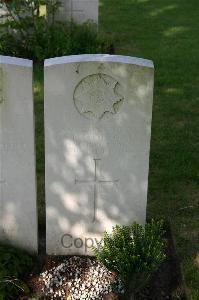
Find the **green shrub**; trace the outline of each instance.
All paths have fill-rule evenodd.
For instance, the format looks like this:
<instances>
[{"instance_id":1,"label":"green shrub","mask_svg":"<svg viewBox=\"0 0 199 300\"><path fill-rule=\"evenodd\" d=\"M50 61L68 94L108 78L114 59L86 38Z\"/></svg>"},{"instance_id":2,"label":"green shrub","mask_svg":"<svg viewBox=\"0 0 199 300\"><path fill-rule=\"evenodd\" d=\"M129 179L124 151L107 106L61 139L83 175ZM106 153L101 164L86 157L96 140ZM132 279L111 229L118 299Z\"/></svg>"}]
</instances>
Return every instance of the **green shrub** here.
<instances>
[{"instance_id":1,"label":"green shrub","mask_svg":"<svg viewBox=\"0 0 199 300\"><path fill-rule=\"evenodd\" d=\"M163 226L163 222L161 221L156 222L153 220L144 226L134 223L130 226L122 226L116 225L110 235L105 231L103 238L103 243L99 243L97 248L93 249L98 261L105 265L109 270L117 273L127 294L127 299L130 299L130 295L134 294L147 283L152 274L157 270L161 262L164 260L165 256L163 251L164 247L163 238L164 233Z\"/></svg>"},{"instance_id":2,"label":"green shrub","mask_svg":"<svg viewBox=\"0 0 199 300\"><path fill-rule=\"evenodd\" d=\"M0 245L0 300L16 299L16 296L21 292L28 293L28 288L22 280L24 275L29 269L32 265L32 259L29 255L22 251L9 246L4 246Z\"/></svg>"},{"instance_id":3,"label":"green shrub","mask_svg":"<svg viewBox=\"0 0 199 300\"><path fill-rule=\"evenodd\" d=\"M98 34L97 31L96 25L91 23L86 23L82 25L78 25L71 22L60 22L56 21L55 16L57 10L59 6L59 1L55 0L53 1L45 0L41 1L35 0L14 0L4 3L4 6L6 5L8 13L6 21L0 24L0 54L13 56L24 57L32 59L35 61L41 61L47 58L66 55L92 53L103 53L110 52L110 43ZM48 17L39 15L39 4L47 4L48 10Z\"/></svg>"}]
</instances>

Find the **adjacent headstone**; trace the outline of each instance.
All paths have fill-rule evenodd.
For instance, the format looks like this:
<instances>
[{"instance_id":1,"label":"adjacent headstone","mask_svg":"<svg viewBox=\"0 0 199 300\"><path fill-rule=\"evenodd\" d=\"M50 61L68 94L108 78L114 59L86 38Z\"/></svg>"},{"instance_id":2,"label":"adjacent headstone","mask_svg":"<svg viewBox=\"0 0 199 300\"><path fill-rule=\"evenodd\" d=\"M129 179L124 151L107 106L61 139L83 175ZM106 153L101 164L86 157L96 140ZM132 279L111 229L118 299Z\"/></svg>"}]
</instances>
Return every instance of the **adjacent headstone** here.
<instances>
[{"instance_id":1,"label":"adjacent headstone","mask_svg":"<svg viewBox=\"0 0 199 300\"><path fill-rule=\"evenodd\" d=\"M0 3L0 24L3 23L4 23L7 18L7 14L8 12L5 5L6 4Z\"/></svg>"},{"instance_id":2,"label":"adjacent headstone","mask_svg":"<svg viewBox=\"0 0 199 300\"><path fill-rule=\"evenodd\" d=\"M91 21L95 23L98 23L98 9L99 1L97 0L61 0L61 5L58 11L57 15L57 19L63 21L69 21L73 20L75 22L79 23L83 23L89 21Z\"/></svg>"},{"instance_id":3,"label":"adjacent headstone","mask_svg":"<svg viewBox=\"0 0 199 300\"><path fill-rule=\"evenodd\" d=\"M133 222L145 223L147 196L149 159L152 110L154 69L152 61L132 57L101 55L79 55L45 60L45 124L46 180L47 243L47 254L92 254L91 246L100 241L104 230L111 231L114 224L129 224Z\"/></svg>"},{"instance_id":4,"label":"adjacent headstone","mask_svg":"<svg viewBox=\"0 0 199 300\"><path fill-rule=\"evenodd\" d=\"M23 59L0 56L0 241L6 243L25 249L31 252L37 252L38 245L37 232L37 219L35 173L34 133L33 110L32 70L32 61Z\"/></svg>"}]
</instances>

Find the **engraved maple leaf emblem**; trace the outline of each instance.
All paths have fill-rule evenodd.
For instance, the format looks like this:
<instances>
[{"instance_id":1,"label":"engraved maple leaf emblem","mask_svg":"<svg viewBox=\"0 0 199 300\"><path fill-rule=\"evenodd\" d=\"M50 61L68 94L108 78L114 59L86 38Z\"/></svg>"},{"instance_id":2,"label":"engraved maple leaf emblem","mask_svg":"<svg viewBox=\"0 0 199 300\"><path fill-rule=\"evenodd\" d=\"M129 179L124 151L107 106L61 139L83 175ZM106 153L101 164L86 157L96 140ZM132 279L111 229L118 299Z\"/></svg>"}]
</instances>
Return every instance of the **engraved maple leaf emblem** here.
<instances>
[{"instance_id":1,"label":"engraved maple leaf emblem","mask_svg":"<svg viewBox=\"0 0 199 300\"><path fill-rule=\"evenodd\" d=\"M74 100L78 111L82 114L87 115L91 115L97 119L101 119L107 111L108 112L114 114L118 111L114 108L115 104L123 100L124 97L120 95L118 91L118 87L119 83L115 79L108 75L104 74L93 74L83 79L78 85L75 91L74 96Z\"/></svg>"}]
</instances>

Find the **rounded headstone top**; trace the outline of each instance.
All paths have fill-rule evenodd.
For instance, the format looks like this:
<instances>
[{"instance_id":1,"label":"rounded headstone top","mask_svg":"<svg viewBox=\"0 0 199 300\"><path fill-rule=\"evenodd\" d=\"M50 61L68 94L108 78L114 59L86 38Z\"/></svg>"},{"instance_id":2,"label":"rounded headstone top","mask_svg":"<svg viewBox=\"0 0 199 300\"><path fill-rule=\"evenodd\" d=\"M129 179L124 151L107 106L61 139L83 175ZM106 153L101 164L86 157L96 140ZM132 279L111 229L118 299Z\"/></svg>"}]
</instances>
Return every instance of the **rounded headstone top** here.
<instances>
[{"instance_id":1,"label":"rounded headstone top","mask_svg":"<svg viewBox=\"0 0 199 300\"><path fill-rule=\"evenodd\" d=\"M33 61L28 59L19 58L15 57L5 56L0 55L0 64L17 65L17 66L28 67L32 67L33 65Z\"/></svg>"},{"instance_id":2,"label":"rounded headstone top","mask_svg":"<svg viewBox=\"0 0 199 300\"><path fill-rule=\"evenodd\" d=\"M85 54L81 55L73 55L69 56L57 57L45 60L44 65L45 67L62 64L71 63L92 62L111 62L129 64L141 66L150 68L154 68L153 62L150 60L135 57L118 55L100 54Z\"/></svg>"}]
</instances>

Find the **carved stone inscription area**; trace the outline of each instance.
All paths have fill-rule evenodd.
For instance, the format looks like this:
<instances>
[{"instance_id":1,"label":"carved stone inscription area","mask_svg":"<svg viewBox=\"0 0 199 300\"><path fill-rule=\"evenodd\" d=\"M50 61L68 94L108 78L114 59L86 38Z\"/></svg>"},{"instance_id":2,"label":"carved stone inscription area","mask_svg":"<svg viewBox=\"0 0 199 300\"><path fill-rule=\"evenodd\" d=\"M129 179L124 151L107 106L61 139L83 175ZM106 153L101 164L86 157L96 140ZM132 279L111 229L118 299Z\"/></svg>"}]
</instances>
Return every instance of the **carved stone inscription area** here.
<instances>
[{"instance_id":1,"label":"carved stone inscription area","mask_svg":"<svg viewBox=\"0 0 199 300\"><path fill-rule=\"evenodd\" d=\"M74 102L77 109L80 114L88 118L102 119L106 113L116 114L118 111L120 106L124 100L124 98L121 85L117 80L112 77L108 75L99 73L100 74L93 74L86 77L80 81L75 90L74 95Z\"/></svg>"},{"instance_id":2,"label":"carved stone inscription area","mask_svg":"<svg viewBox=\"0 0 199 300\"><path fill-rule=\"evenodd\" d=\"M119 181L119 179L113 180L109 180L99 179L97 174L98 172L98 168L97 170L98 165L98 161L99 162L102 160L98 158L94 158L94 178L92 179L79 179L75 178L75 184L79 183L82 184L93 184L94 190L93 198L94 200L94 205L93 222L97 221L96 220L97 203L98 193L98 185L103 184L109 184L118 183Z\"/></svg>"}]
</instances>

